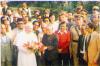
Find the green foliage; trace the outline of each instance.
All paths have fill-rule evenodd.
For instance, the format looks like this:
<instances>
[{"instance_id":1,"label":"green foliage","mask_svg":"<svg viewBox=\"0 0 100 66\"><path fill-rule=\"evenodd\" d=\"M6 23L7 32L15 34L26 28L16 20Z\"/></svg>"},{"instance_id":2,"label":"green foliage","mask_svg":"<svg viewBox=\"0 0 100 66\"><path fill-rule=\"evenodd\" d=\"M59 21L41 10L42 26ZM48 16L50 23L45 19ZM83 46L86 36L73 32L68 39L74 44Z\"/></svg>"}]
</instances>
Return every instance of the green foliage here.
<instances>
[{"instance_id":1,"label":"green foliage","mask_svg":"<svg viewBox=\"0 0 100 66\"><path fill-rule=\"evenodd\" d=\"M93 6L96 5L100 6L100 2L94 1L85 1L87 2L83 1L85 2L79 1L70 1L66 2L62 1L64 2L60 1L56 2L58 1L41 1L43 2L39 1L11 1L8 3L10 7L16 8L21 7L19 6L23 3L21 2L26 2L27 3L29 7L31 7L33 11L36 9L44 10L48 8L49 9L56 13L57 13L62 10L64 10L70 12L74 12L75 8L79 5L83 5L86 10L90 13L91 13L92 9Z\"/></svg>"}]
</instances>

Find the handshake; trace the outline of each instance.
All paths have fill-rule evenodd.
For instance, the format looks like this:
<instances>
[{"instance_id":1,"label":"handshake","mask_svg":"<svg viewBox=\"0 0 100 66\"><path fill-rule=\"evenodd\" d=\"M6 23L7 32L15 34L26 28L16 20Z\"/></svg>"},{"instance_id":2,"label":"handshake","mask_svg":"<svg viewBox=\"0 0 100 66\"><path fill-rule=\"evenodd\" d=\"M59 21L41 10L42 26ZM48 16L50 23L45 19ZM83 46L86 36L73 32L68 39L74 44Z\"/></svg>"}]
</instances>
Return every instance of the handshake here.
<instances>
[{"instance_id":1,"label":"handshake","mask_svg":"<svg viewBox=\"0 0 100 66\"><path fill-rule=\"evenodd\" d=\"M39 48L38 47L38 43L34 42L32 43L26 42L28 43L24 43L23 47L24 47L32 52L36 52Z\"/></svg>"}]
</instances>

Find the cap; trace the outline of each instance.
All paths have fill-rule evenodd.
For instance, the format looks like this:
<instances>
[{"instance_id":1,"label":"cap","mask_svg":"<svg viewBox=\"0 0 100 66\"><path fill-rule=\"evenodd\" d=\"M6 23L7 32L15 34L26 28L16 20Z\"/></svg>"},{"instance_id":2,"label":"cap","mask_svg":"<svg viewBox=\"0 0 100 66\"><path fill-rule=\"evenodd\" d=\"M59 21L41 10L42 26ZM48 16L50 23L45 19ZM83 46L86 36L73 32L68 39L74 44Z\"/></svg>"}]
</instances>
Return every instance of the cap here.
<instances>
[{"instance_id":1,"label":"cap","mask_svg":"<svg viewBox=\"0 0 100 66\"><path fill-rule=\"evenodd\" d=\"M76 7L82 9L83 7L84 6L80 5Z\"/></svg>"},{"instance_id":2,"label":"cap","mask_svg":"<svg viewBox=\"0 0 100 66\"><path fill-rule=\"evenodd\" d=\"M93 9L99 10L99 7L97 6L93 6L92 10Z\"/></svg>"}]
</instances>

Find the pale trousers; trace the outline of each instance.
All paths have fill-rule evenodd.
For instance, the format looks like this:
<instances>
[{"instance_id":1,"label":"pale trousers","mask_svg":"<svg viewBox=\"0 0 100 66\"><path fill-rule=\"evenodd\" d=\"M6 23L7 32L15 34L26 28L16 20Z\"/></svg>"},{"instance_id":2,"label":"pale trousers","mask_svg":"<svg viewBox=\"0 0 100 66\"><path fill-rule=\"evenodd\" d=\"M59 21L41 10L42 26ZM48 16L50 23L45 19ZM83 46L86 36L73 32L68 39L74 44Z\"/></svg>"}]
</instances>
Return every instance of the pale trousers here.
<instances>
[{"instance_id":1,"label":"pale trousers","mask_svg":"<svg viewBox=\"0 0 100 66\"><path fill-rule=\"evenodd\" d=\"M10 66L12 65L12 52L10 44L1 44L1 66ZM5 65L5 64L6 64L7 65Z\"/></svg>"},{"instance_id":2,"label":"pale trousers","mask_svg":"<svg viewBox=\"0 0 100 66\"><path fill-rule=\"evenodd\" d=\"M74 66L79 66L78 57L77 58L77 53L78 49L77 51L78 47L78 43L74 42L72 42L71 49L71 54L73 58L73 60Z\"/></svg>"}]
</instances>

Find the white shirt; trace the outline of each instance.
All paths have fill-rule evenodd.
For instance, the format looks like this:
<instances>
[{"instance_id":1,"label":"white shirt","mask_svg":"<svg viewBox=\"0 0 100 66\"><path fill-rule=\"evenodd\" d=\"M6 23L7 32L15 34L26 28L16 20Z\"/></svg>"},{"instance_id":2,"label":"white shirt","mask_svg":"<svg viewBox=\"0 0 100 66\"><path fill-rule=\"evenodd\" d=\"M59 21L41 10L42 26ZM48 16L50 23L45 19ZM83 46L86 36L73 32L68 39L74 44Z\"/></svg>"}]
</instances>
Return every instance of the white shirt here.
<instances>
[{"instance_id":1,"label":"white shirt","mask_svg":"<svg viewBox=\"0 0 100 66\"><path fill-rule=\"evenodd\" d=\"M17 28L16 28L12 30L12 37L11 38L13 42L16 37L17 35L18 34L22 32L24 31Z\"/></svg>"},{"instance_id":2,"label":"white shirt","mask_svg":"<svg viewBox=\"0 0 100 66\"><path fill-rule=\"evenodd\" d=\"M50 24L53 29L53 32L57 31L59 27L59 23L56 21L52 23L50 23Z\"/></svg>"}]
</instances>

